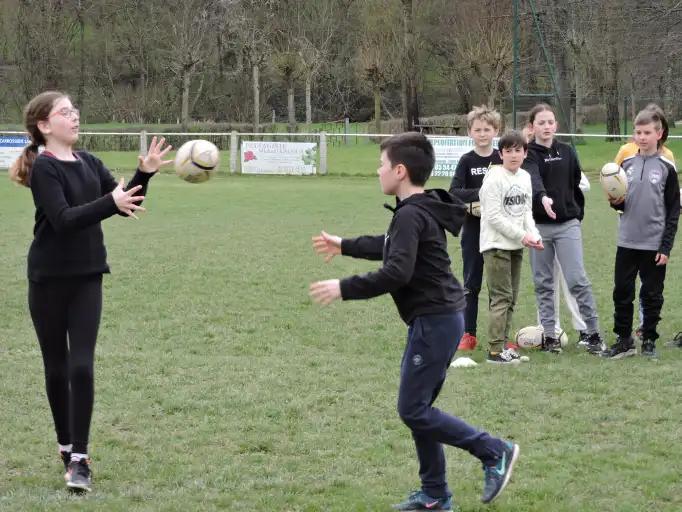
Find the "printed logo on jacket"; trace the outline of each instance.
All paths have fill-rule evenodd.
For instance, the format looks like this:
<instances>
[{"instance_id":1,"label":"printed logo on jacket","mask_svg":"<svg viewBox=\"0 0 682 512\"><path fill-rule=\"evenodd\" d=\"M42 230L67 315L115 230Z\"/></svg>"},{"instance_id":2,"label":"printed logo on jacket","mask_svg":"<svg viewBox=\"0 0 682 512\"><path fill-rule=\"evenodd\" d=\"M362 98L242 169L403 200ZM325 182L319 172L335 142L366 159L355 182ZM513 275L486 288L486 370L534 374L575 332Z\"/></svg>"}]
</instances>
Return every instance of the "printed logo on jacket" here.
<instances>
[{"instance_id":1,"label":"printed logo on jacket","mask_svg":"<svg viewBox=\"0 0 682 512\"><path fill-rule=\"evenodd\" d=\"M517 185L513 185L506 193L504 197L503 204L504 209L507 214L514 217L522 216L524 213L528 198L521 188Z\"/></svg>"}]
</instances>

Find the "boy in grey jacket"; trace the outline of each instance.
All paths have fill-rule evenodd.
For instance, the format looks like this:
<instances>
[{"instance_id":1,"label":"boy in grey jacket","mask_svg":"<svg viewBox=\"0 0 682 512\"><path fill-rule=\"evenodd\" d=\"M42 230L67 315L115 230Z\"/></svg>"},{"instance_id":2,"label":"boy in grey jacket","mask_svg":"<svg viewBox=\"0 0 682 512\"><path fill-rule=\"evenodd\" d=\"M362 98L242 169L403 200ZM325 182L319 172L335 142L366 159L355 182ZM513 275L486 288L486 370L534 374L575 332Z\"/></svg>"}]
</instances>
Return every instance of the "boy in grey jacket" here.
<instances>
[{"instance_id":1,"label":"boy in grey jacket","mask_svg":"<svg viewBox=\"0 0 682 512\"><path fill-rule=\"evenodd\" d=\"M634 139L639 149L638 153L622 162L622 166L627 175L628 187L626 198L616 201L610 200L612 207L623 212L620 222L615 265L615 284L613 293L614 309L614 332L618 338L611 348L604 352L605 358L618 359L635 355L636 350L632 336L633 312L633 301L635 293L635 280L638 273L641 281L640 298L643 311L642 342L641 355L656 358L655 341L659 336L656 330L663 302L663 293L666 267L675 238L680 212L680 190L675 164L661 155L657 144L663 134L660 116L654 112L643 110L636 116Z\"/></svg>"}]
</instances>

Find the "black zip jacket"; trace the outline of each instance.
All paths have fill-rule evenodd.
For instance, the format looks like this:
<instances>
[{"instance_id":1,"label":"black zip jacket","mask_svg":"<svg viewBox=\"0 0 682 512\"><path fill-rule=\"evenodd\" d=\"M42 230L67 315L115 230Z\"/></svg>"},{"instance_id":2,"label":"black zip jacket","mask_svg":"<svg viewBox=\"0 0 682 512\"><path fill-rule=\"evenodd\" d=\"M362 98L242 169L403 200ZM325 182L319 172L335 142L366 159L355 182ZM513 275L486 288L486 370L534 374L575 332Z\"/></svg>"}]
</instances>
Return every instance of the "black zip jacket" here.
<instances>
[{"instance_id":1,"label":"black zip jacket","mask_svg":"<svg viewBox=\"0 0 682 512\"><path fill-rule=\"evenodd\" d=\"M342 240L342 255L373 260L383 260L383 266L376 271L363 275L352 276L341 281L341 292L343 300L366 299L390 293L404 322L410 324L416 316L454 312L464 309L465 302L462 287L451 272L451 263L447 250L446 230L455 235L459 233L464 217L466 208L462 202L443 190L430 190L413 195L402 201L398 201L395 209L388 207L394 213L386 235L360 237Z\"/></svg>"},{"instance_id":2,"label":"black zip jacket","mask_svg":"<svg viewBox=\"0 0 682 512\"><path fill-rule=\"evenodd\" d=\"M536 223L561 223L574 219L582 221L584 214L584 196L579 187L581 176L581 169L576 153L571 146L554 140L550 148L541 145L533 141L529 143L527 157L522 166L530 175L533 189L533 215ZM546 195L554 201L552 208L556 214L557 219L551 219L547 214L542 204L542 199Z\"/></svg>"}]
</instances>

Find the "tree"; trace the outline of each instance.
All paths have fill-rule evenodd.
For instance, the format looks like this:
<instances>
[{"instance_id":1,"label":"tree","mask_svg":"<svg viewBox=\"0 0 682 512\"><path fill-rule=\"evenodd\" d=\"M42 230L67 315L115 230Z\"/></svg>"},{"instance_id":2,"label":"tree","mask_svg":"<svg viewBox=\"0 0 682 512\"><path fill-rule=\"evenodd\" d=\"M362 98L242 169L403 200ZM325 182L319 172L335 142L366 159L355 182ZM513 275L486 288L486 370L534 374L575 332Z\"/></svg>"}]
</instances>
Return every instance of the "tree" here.
<instances>
[{"instance_id":1,"label":"tree","mask_svg":"<svg viewBox=\"0 0 682 512\"><path fill-rule=\"evenodd\" d=\"M470 109L472 103L481 101L492 107L500 107L501 99L510 93L512 62L511 15L507 2L487 0L482 6L479 1L464 0L456 3L446 2L440 3L440 8L435 10L437 27L429 36L429 45L432 53L444 62L444 74L452 77L459 92L466 110ZM473 94L477 89L479 94Z\"/></svg>"},{"instance_id":2,"label":"tree","mask_svg":"<svg viewBox=\"0 0 682 512\"><path fill-rule=\"evenodd\" d=\"M417 54L418 36L415 29L415 5L414 0L402 0L403 30L402 93L403 112L405 117L405 130L410 131L414 130L414 125L419 123L419 113L417 93L417 75L418 69Z\"/></svg>"},{"instance_id":3,"label":"tree","mask_svg":"<svg viewBox=\"0 0 682 512\"><path fill-rule=\"evenodd\" d=\"M395 79L402 67L400 63L401 56L399 35L393 27L395 26L391 21L390 8L385 0L367 1L363 6L360 17L363 24L360 31L355 61L357 74L367 85L373 97L375 133L382 133L381 124L382 94L389 85L395 85ZM384 23L378 22L383 19Z\"/></svg>"},{"instance_id":4,"label":"tree","mask_svg":"<svg viewBox=\"0 0 682 512\"><path fill-rule=\"evenodd\" d=\"M221 17L216 15L224 3L219 0L185 0L178 1L167 9L163 24L171 34L164 42L164 48L168 66L172 73L180 81L181 99L181 116L182 126L186 129L190 119L190 103L194 104L201 95L207 71L203 65L215 50L213 37L220 26ZM192 81L197 76L199 80L199 84L196 90L194 100L190 99Z\"/></svg>"}]
</instances>

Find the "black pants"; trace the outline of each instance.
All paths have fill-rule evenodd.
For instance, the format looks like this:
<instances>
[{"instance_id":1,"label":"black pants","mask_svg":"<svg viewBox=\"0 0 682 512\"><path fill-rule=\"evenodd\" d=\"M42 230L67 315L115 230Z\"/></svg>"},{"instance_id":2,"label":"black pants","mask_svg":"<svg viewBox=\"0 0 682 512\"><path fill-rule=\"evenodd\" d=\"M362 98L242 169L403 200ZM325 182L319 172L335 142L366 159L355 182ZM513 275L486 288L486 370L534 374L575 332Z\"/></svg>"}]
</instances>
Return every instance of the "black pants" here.
<instances>
[{"instance_id":1,"label":"black pants","mask_svg":"<svg viewBox=\"0 0 682 512\"><path fill-rule=\"evenodd\" d=\"M464 331L475 336L477 331L478 303L478 299L482 284L484 264L484 260L479 248L480 230L480 219L467 216L461 235L461 245L463 265L463 282L465 291L466 305L464 315Z\"/></svg>"},{"instance_id":2,"label":"black pants","mask_svg":"<svg viewBox=\"0 0 682 512\"><path fill-rule=\"evenodd\" d=\"M616 255L613 298L614 304L614 333L622 337L629 337L632 331L634 307L633 302L635 295L635 281L638 273L642 282L639 295L643 312L642 339L655 341L659 336L656 330L664 300L663 295L666 265L657 266L655 261L656 251L641 250L618 247Z\"/></svg>"},{"instance_id":3,"label":"black pants","mask_svg":"<svg viewBox=\"0 0 682 512\"><path fill-rule=\"evenodd\" d=\"M73 443L73 452L86 454L94 399L94 363L95 347L102 307L102 275L49 280L45 282L29 282L29 308L41 349L44 364L47 395L53 416L58 442L65 445Z\"/></svg>"},{"instance_id":4,"label":"black pants","mask_svg":"<svg viewBox=\"0 0 682 512\"><path fill-rule=\"evenodd\" d=\"M417 316L409 327L407 343L402 361L398 406L399 415L412 432L419 462L419 472L423 491L432 497L442 497L451 495L446 482L446 468L443 444L454 446L467 451L479 459L487 466L496 464L506 448L504 441L476 429L460 419L433 407L446 377L446 373L463 332L463 318L461 312L450 314Z\"/></svg>"}]
</instances>

